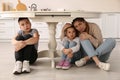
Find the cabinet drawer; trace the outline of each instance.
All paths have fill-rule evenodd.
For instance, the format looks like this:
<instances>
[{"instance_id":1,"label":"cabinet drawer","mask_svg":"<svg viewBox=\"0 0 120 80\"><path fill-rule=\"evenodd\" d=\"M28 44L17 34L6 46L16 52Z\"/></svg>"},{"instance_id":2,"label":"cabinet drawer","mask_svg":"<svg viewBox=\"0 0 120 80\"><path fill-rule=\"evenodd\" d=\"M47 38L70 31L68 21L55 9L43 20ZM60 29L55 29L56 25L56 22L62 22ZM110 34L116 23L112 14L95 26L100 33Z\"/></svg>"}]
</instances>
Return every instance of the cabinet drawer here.
<instances>
[{"instance_id":1,"label":"cabinet drawer","mask_svg":"<svg viewBox=\"0 0 120 80\"><path fill-rule=\"evenodd\" d=\"M14 33L14 29L12 28L0 28L0 39L11 39L15 34Z\"/></svg>"},{"instance_id":2,"label":"cabinet drawer","mask_svg":"<svg viewBox=\"0 0 120 80\"><path fill-rule=\"evenodd\" d=\"M0 27L14 27L14 21L10 20L0 20Z\"/></svg>"}]
</instances>

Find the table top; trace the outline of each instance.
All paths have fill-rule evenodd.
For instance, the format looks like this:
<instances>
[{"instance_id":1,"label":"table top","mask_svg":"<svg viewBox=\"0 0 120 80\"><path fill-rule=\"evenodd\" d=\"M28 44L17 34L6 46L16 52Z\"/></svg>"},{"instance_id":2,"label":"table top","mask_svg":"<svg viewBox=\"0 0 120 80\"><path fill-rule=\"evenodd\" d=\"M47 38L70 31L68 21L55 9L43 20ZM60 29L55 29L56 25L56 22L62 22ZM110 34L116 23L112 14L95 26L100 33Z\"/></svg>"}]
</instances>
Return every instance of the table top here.
<instances>
[{"instance_id":1,"label":"table top","mask_svg":"<svg viewBox=\"0 0 120 80\"><path fill-rule=\"evenodd\" d=\"M29 17L34 18L40 16L52 16L53 17L58 16L62 16L75 17L79 17L90 18L94 18L99 17L101 13L99 12L95 12L81 11L1 11L0 13L0 17L4 18L8 17L9 18L13 17L11 18L22 17Z\"/></svg>"}]
</instances>

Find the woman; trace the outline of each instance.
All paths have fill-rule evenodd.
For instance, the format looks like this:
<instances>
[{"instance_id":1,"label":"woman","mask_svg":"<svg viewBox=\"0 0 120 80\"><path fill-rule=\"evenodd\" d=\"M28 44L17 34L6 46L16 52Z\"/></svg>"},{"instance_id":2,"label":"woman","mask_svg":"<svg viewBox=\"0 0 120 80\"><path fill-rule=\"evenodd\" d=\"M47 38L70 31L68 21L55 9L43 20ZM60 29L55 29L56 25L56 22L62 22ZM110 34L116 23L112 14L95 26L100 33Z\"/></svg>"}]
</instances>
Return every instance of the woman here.
<instances>
[{"instance_id":1,"label":"woman","mask_svg":"<svg viewBox=\"0 0 120 80\"><path fill-rule=\"evenodd\" d=\"M100 69L105 70L106 70L106 71L110 69L110 65L109 63L105 63L108 59L112 50L115 46L116 45L116 41L115 40L111 38L107 39L103 42L102 34L101 33L100 29L95 23L91 23L87 22L84 18L78 18L80 17L76 18L75 18L72 23L72 24L79 32L79 37L81 42L81 46L84 52L83 51L84 57L79 60L78 60L75 62L76 66L80 67L81 66L85 65L90 59L92 59Z\"/></svg>"}]
</instances>

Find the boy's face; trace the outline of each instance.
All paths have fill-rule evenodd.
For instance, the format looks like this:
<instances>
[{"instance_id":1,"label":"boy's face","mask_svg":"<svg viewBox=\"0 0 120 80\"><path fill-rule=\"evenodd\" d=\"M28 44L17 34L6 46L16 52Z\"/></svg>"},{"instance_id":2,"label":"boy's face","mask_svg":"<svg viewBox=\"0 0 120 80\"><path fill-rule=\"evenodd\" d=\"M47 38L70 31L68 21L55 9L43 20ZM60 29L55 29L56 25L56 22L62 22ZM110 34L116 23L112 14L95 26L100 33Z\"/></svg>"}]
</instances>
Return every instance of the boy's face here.
<instances>
[{"instance_id":1,"label":"boy's face","mask_svg":"<svg viewBox=\"0 0 120 80\"><path fill-rule=\"evenodd\" d=\"M75 38L76 34L75 29L73 28L68 28L66 34L67 37L71 40Z\"/></svg>"},{"instance_id":2,"label":"boy's face","mask_svg":"<svg viewBox=\"0 0 120 80\"><path fill-rule=\"evenodd\" d=\"M29 32L31 29L31 24L29 20L25 19L23 21L22 19L19 23L21 31L22 30L25 32Z\"/></svg>"}]
</instances>

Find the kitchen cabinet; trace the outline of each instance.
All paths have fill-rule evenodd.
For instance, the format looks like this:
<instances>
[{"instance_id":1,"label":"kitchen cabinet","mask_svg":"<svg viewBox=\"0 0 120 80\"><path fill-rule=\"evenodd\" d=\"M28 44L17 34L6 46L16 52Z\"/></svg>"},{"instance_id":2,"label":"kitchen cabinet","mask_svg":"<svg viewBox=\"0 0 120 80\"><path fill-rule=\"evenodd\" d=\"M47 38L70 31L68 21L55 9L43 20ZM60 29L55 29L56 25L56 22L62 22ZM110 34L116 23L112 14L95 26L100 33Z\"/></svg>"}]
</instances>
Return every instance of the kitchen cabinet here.
<instances>
[{"instance_id":1,"label":"kitchen cabinet","mask_svg":"<svg viewBox=\"0 0 120 80\"><path fill-rule=\"evenodd\" d=\"M3 40L3 41L6 40L11 40L14 35L15 32L14 27L14 20L12 19L0 19L0 41Z\"/></svg>"},{"instance_id":2,"label":"kitchen cabinet","mask_svg":"<svg viewBox=\"0 0 120 80\"><path fill-rule=\"evenodd\" d=\"M118 31L117 29L118 33L118 38L120 38L120 14L117 14L118 18L118 27L117 25L118 29Z\"/></svg>"},{"instance_id":3,"label":"kitchen cabinet","mask_svg":"<svg viewBox=\"0 0 120 80\"><path fill-rule=\"evenodd\" d=\"M99 18L87 19L85 20L92 23L96 23L102 31L102 28L101 17Z\"/></svg>"},{"instance_id":4,"label":"kitchen cabinet","mask_svg":"<svg viewBox=\"0 0 120 80\"><path fill-rule=\"evenodd\" d=\"M110 38L108 37L116 38L120 38L120 14L118 13L103 13L100 18L96 18L86 19L87 21L97 23L95 24L99 25L100 28L102 32L103 36L103 38ZM16 17L15 19L11 18L12 19L0 19L0 40L9 40L18 32L19 28L19 27ZM44 40L44 39L47 40L49 39L49 33L48 24L44 22L39 21L39 20L37 21L31 20L32 22L32 27L37 29L38 30L40 34L40 38ZM61 32L63 25L64 27L65 22L60 22L55 26L57 26L56 29L56 36L54 36L58 39L59 39Z\"/></svg>"},{"instance_id":5,"label":"kitchen cabinet","mask_svg":"<svg viewBox=\"0 0 120 80\"><path fill-rule=\"evenodd\" d=\"M48 39L49 38L49 34L48 25L44 22L32 22L32 28L33 28L37 29L40 35L40 39Z\"/></svg>"},{"instance_id":6,"label":"kitchen cabinet","mask_svg":"<svg viewBox=\"0 0 120 80\"><path fill-rule=\"evenodd\" d=\"M89 22L93 22L97 24L100 28L103 36L103 38L111 38L109 37L113 38L117 38L115 39L120 38L120 13L102 13L100 18L94 19L95 18L91 19L85 19Z\"/></svg>"},{"instance_id":7,"label":"kitchen cabinet","mask_svg":"<svg viewBox=\"0 0 120 80\"><path fill-rule=\"evenodd\" d=\"M102 29L103 37L106 38L112 37L113 38L119 38L119 28L118 30L119 26L118 26L120 19L119 21L120 16L119 18L117 13L105 13L101 15L101 19Z\"/></svg>"}]
</instances>

